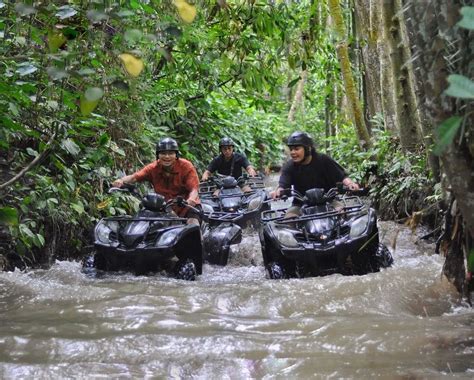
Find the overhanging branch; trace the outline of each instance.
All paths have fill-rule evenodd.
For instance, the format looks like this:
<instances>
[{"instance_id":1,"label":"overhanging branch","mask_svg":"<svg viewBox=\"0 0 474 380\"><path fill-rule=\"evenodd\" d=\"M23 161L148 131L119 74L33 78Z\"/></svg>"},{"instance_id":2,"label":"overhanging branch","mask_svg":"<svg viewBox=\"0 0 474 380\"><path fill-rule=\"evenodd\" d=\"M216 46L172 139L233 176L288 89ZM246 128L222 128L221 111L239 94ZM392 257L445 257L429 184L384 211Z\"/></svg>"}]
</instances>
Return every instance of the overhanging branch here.
<instances>
[{"instance_id":1,"label":"overhanging branch","mask_svg":"<svg viewBox=\"0 0 474 380\"><path fill-rule=\"evenodd\" d=\"M42 153L37 156L24 168L17 174L9 180L6 182L2 184L0 184L0 190L1 190L17 181L23 176L32 168L42 159L49 153L49 149L52 144L53 143L56 136L56 131L50 138L45 147L45 148Z\"/></svg>"}]
</instances>

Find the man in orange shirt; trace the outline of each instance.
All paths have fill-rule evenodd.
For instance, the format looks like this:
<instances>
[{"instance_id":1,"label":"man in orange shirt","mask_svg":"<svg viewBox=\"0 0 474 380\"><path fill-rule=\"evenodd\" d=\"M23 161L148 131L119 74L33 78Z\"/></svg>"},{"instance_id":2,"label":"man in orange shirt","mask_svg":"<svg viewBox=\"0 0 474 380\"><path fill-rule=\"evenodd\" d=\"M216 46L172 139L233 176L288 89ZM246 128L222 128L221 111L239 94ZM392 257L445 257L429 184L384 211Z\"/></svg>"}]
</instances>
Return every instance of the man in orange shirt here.
<instances>
[{"instance_id":1,"label":"man in orange shirt","mask_svg":"<svg viewBox=\"0 0 474 380\"><path fill-rule=\"evenodd\" d=\"M167 137L160 140L156 147L157 160L131 175L128 175L114 181L113 186L120 187L125 183L134 184L132 183L147 181L153 185L155 192L164 196L166 200L173 199L179 196L183 197L190 206L200 209L200 202L198 194L199 184L199 179L195 168L191 162L185 159L179 157L179 148L176 140ZM188 223L199 224L200 218L200 214L191 208L174 205L173 208L177 215L188 219Z\"/></svg>"}]
</instances>

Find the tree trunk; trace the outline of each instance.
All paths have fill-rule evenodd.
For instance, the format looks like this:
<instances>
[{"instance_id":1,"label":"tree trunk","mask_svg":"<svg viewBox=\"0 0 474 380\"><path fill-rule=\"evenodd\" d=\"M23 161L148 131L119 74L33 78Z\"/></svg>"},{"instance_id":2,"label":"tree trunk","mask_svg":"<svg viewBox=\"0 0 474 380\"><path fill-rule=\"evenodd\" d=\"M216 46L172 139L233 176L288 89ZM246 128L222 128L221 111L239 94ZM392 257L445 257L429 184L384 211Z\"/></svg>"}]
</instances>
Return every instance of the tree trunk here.
<instances>
[{"instance_id":1,"label":"tree trunk","mask_svg":"<svg viewBox=\"0 0 474 380\"><path fill-rule=\"evenodd\" d=\"M409 79L406 65L404 63L402 34L400 28L400 10L395 2L391 0L385 0L383 4L382 14L384 27L384 36L389 45L391 73L395 91L394 97L398 131L402 149L409 151L413 151L419 141L419 136L416 124L413 119L413 112L418 112L409 101L414 97L410 97L410 92Z\"/></svg>"},{"instance_id":2,"label":"tree trunk","mask_svg":"<svg viewBox=\"0 0 474 380\"><path fill-rule=\"evenodd\" d=\"M304 87L307 77L307 70L302 70L300 79L298 82L297 86L291 107L290 108L288 116L288 121L289 123L293 123L295 118L295 115L299 107L303 105L303 101Z\"/></svg>"},{"instance_id":3,"label":"tree trunk","mask_svg":"<svg viewBox=\"0 0 474 380\"><path fill-rule=\"evenodd\" d=\"M413 62L422 81L418 82L423 88L426 115L434 129L448 118L455 115L464 117L464 126L441 156L442 168L449 182L449 190L456 200L456 205L461 217L452 232L447 238L452 244L447 253L444 273L449 277L461 292L460 285L466 282L460 277L465 276L464 260L459 260L459 255L467 255L472 247L474 235L474 104L470 102L447 96L443 93L447 86L447 76L451 73L461 74L469 78L474 78L474 47L472 43L472 33L455 25L460 19L459 11L463 3L461 0L433 0L429 2L420 2L411 0L409 4L412 8L413 24L417 29L416 48L419 53L423 53L422 59L417 58Z\"/></svg>"},{"instance_id":4,"label":"tree trunk","mask_svg":"<svg viewBox=\"0 0 474 380\"><path fill-rule=\"evenodd\" d=\"M413 87L413 92L416 99L416 107L418 111L420 127L427 152L428 163L435 182L440 182L440 159L434 154L430 148L434 142L434 131L433 126L429 120L428 113L424 101L425 97L423 77L415 72L421 64L423 67L426 63L424 52L418 47L423 46L424 42L420 35L418 26L414 21L416 18L415 6L412 1L404 0L401 6L403 9L403 21L402 25L403 36L406 43L405 45L409 47L407 53L410 62L416 62L410 64L410 82Z\"/></svg>"},{"instance_id":5,"label":"tree trunk","mask_svg":"<svg viewBox=\"0 0 474 380\"><path fill-rule=\"evenodd\" d=\"M336 50L340 65L346 93L350 109L356 128L360 143L364 149L368 149L372 145L368 131L364 121L362 110L354 81L349 58L347 41L345 37L345 28L340 5L338 0L329 0L328 4L330 14L334 21L334 25L336 33L338 36L338 42Z\"/></svg>"},{"instance_id":6,"label":"tree trunk","mask_svg":"<svg viewBox=\"0 0 474 380\"><path fill-rule=\"evenodd\" d=\"M326 94L325 99L325 135L326 137L330 136L331 130L331 126L333 121L332 112L333 106L331 103L333 92L331 92ZM328 73L327 77L326 78L326 88L330 88L331 82L331 78L332 76ZM325 138L325 145L326 151L328 150L329 146L329 140Z\"/></svg>"},{"instance_id":7,"label":"tree trunk","mask_svg":"<svg viewBox=\"0 0 474 380\"><path fill-rule=\"evenodd\" d=\"M381 80L380 87L382 95L382 105L385 128L393 133L394 135L398 135L398 121L395 106L395 87L391 73L389 52L386 45L381 52L381 58L382 62L381 67Z\"/></svg>"},{"instance_id":8,"label":"tree trunk","mask_svg":"<svg viewBox=\"0 0 474 380\"><path fill-rule=\"evenodd\" d=\"M364 104L365 108L364 113L366 122L370 123L376 114L381 114L383 110L382 105L382 100L380 88L381 74L380 69L381 59L379 53L380 28L381 24L379 1L369 0L355 0L356 30L358 40L362 40L361 47L361 51L363 67L363 72Z\"/></svg>"}]
</instances>

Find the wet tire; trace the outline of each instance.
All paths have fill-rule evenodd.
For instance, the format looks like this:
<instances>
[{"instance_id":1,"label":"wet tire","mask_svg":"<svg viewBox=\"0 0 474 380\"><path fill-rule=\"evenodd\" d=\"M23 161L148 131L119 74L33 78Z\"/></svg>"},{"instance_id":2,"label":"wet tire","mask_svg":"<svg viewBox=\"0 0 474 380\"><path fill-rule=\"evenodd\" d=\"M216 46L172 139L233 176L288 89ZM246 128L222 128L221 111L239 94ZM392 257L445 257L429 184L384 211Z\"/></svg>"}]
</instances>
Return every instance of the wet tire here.
<instances>
[{"instance_id":1,"label":"wet tire","mask_svg":"<svg viewBox=\"0 0 474 380\"><path fill-rule=\"evenodd\" d=\"M178 264L178 269L176 274L176 278L182 280L190 281L194 281L196 278L197 273L195 265L193 262L185 262L187 263Z\"/></svg>"},{"instance_id":2,"label":"wet tire","mask_svg":"<svg viewBox=\"0 0 474 380\"><path fill-rule=\"evenodd\" d=\"M88 271L86 270L91 269L106 270L106 266L107 267L105 258L101 254L95 253L96 254L89 255L83 258L82 263L82 269Z\"/></svg>"},{"instance_id":3,"label":"wet tire","mask_svg":"<svg viewBox=\"0 0 474 380\"><path fill-rule=\"evenodd\" d=\"M389 267L393 264L394 260L390 252L387 247L383 244L379 243L377 247L377 249L375 253L371 258L371 265L379 270L381 268L385 268Z\"/></svg>"},{"instance_id":4,"label":"wet tire","mask_svg":"<svg viewBox=\"0 0 474 380\"><path fill-rule=\"evenodd\" d=\"M272 279L278 280L279 279L284 279L285 277L285 273L283 267L279 264L275 262L271 262L267 267L267 273L269 278Z\"/></svg>"}]
</instances>

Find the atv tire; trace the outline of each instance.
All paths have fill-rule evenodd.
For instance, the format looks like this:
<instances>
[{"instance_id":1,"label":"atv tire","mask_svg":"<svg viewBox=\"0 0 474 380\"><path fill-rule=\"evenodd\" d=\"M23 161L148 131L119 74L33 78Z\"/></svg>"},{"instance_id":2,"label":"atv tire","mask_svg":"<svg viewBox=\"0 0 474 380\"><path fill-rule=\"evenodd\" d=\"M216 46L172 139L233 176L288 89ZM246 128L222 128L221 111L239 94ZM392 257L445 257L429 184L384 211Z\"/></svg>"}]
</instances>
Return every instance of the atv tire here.
<instances>
[{"instance_id":1,"label":"atv tire","mask_svg":"<svg viewBox=\"0 0 474 380\"><path fill-rule=\"evenodd\" d=\"M278 280L279 279L283 279L287 276L285 276L285 272L282 266L275 262L271 262L267 267L267 273L269 278L272 279Z\"/></svg>"},{"instance_id":2,"label":"atv tire","mask_svg":"<svg viewBox=\"0 0 474 380\"><path fill-rule=\"evenodd\" d=\"M394 260L390 252L387 247L383 244L379 243L377 247L377 249L374 255L370 258L371 266L375 269L376 267L378 271L381 268L385 268L389 267L393 264Z\"/></svg>"},{"instance_id":3,"label":"atv tire","mask_svg":"<svg viewBox=\"0 0 474 380\"><path fill-rule=\"evenodd\" d=\"M178 269L176 273L176 278L182 280L190 281L194 281L196 278L197 273L196 268L194 263L190 261L189 261L185 263L178 264Z\"/></svg>"},{"instance_id":4,"label":"atv tire","mask_svg":"<svg viewBox=\"0 0 474 380\"><path fill-rule=\"evenodd\" d=\"M106 270L106 261L102 254L94 253L96 254L89 255L83 258L82 263L82 269L85 270L92 269L94 268L100 270Z\"/></svg>"}]
</instances>

